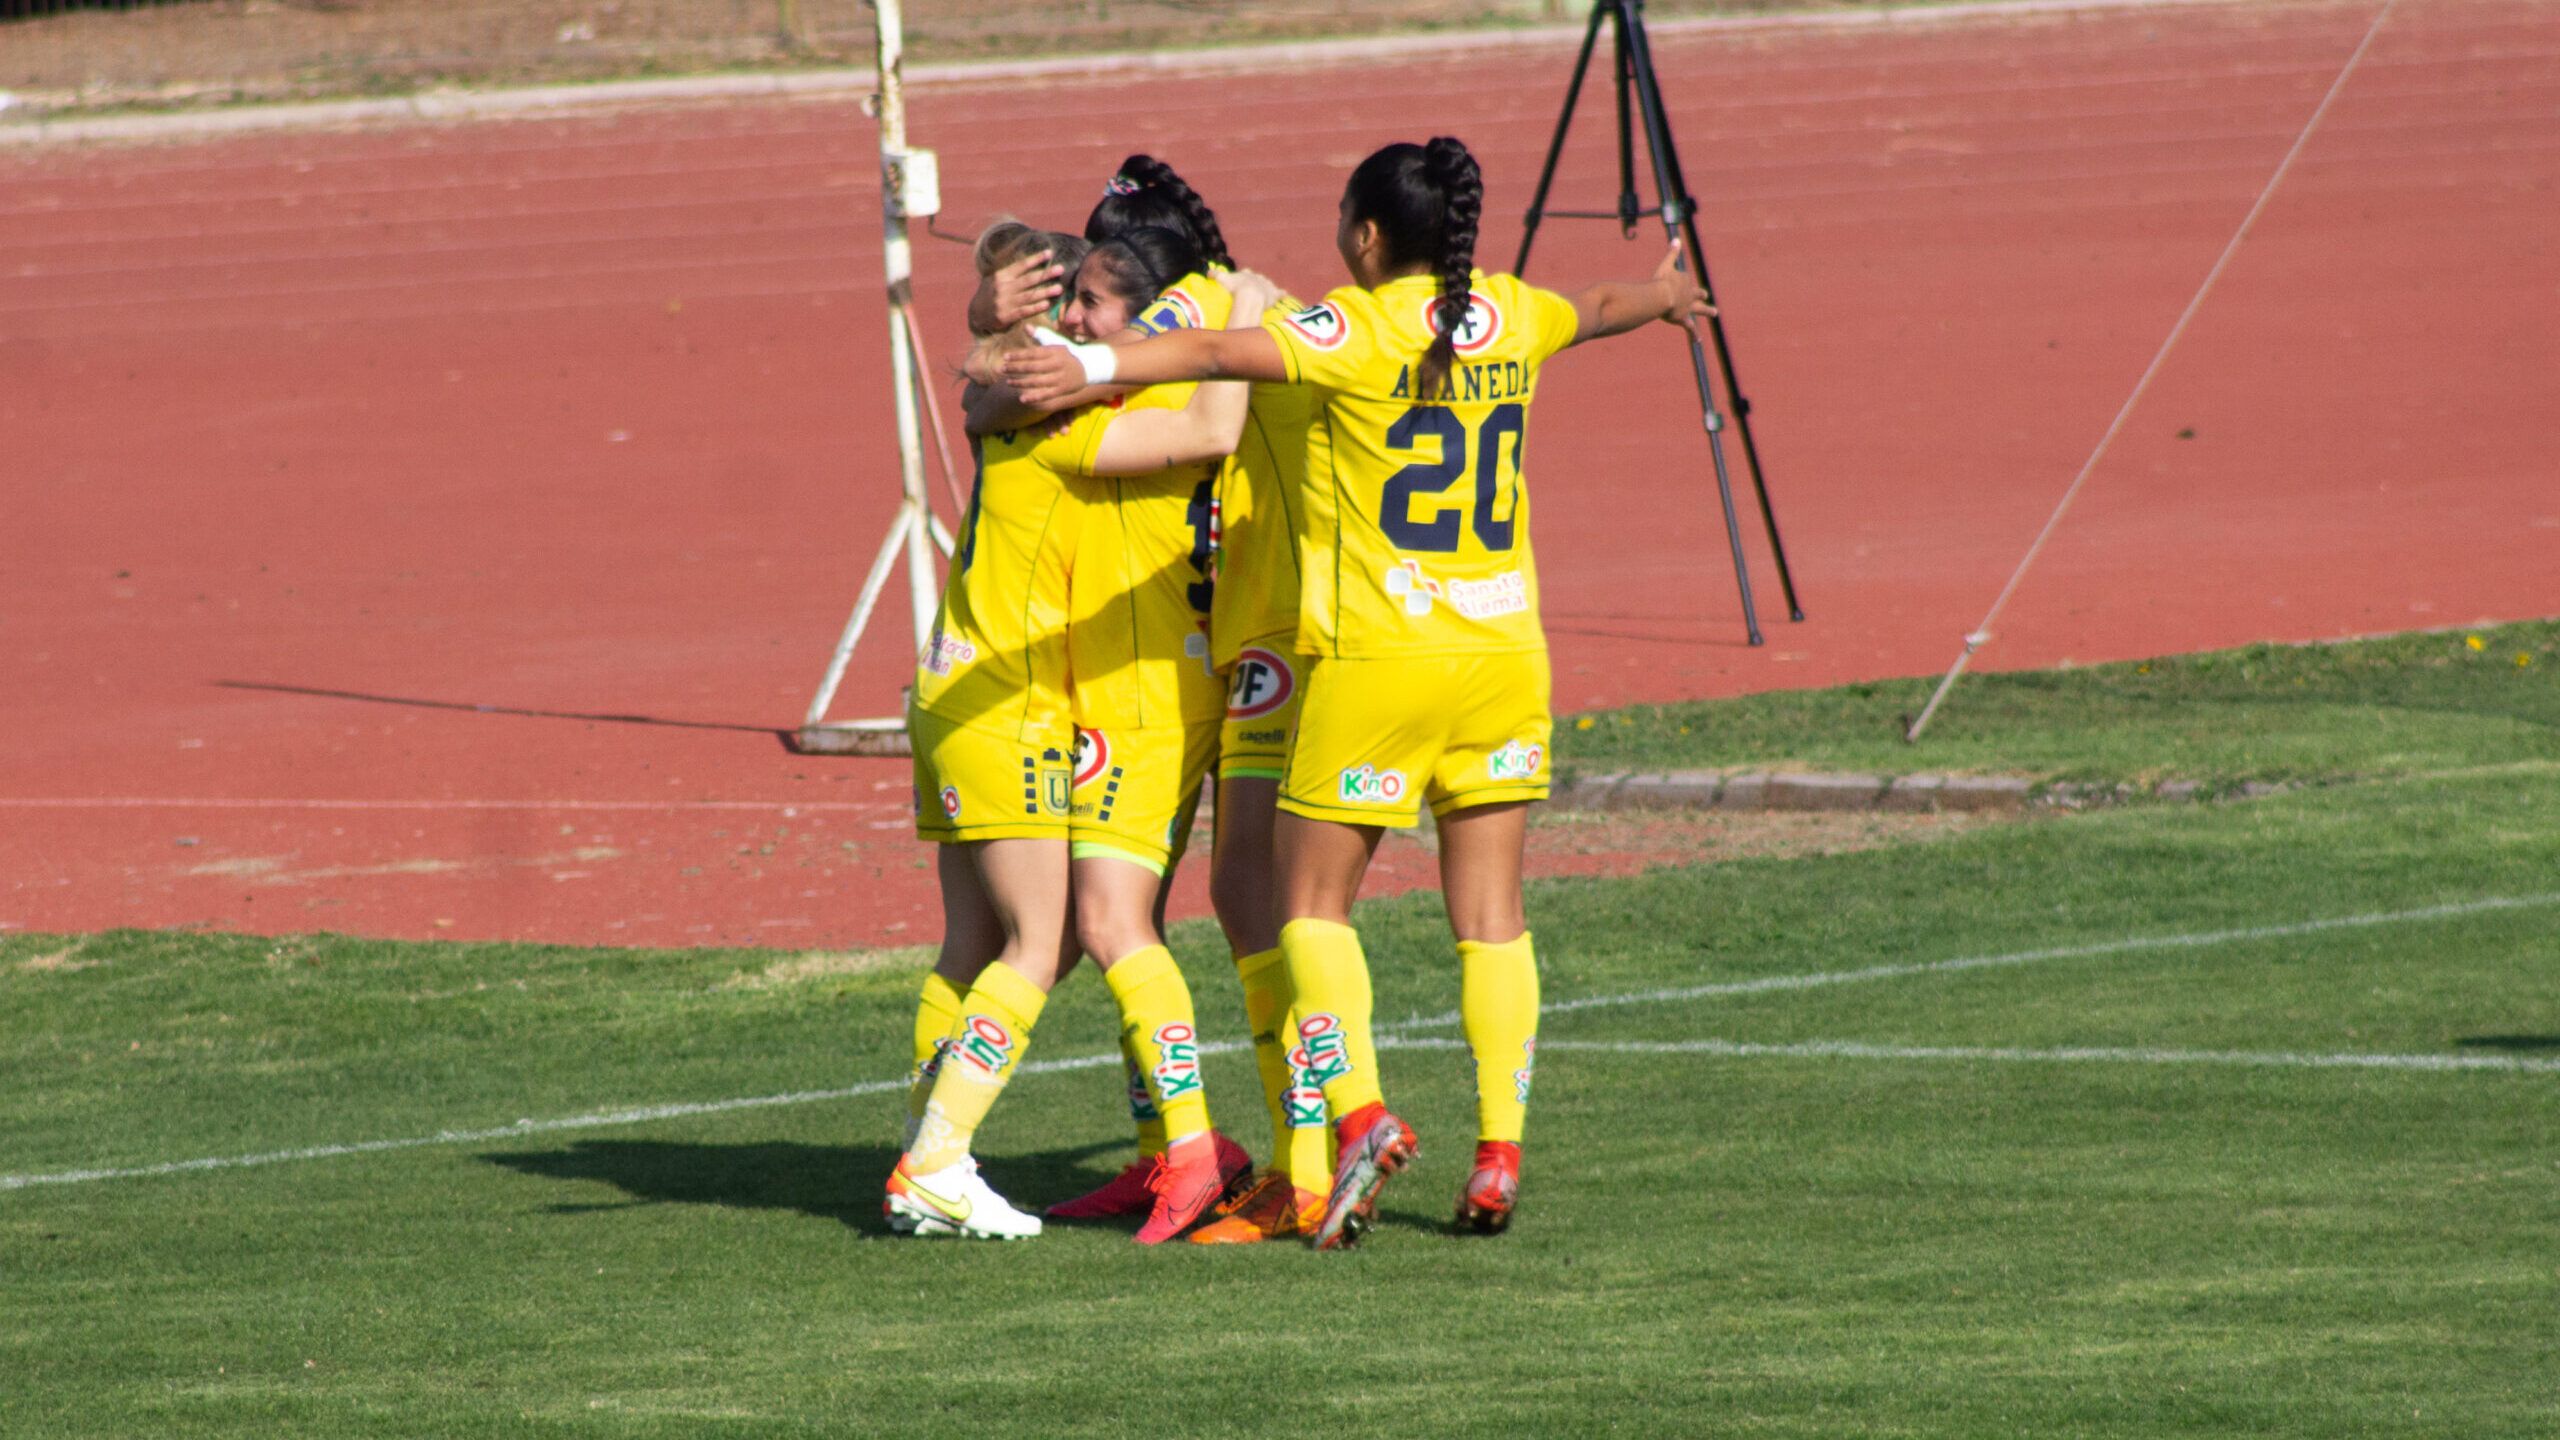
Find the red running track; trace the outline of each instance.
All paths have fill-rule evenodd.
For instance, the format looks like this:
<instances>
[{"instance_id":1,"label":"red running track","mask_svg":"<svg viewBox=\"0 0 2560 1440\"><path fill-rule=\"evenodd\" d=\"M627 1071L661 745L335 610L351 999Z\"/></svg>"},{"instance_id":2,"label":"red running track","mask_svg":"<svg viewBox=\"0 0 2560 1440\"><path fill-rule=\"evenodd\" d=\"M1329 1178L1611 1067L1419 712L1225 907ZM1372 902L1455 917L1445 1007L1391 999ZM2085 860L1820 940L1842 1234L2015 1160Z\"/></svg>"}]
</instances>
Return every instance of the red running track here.
<instances>
[{"instance_id":1,"label":"red running track","mask_svg":"<svg viewBox=\"0 0 2560 1440\"><path fill-rule=\"evenodd\" d=\"M14 155L0 161L0 649L10 746L0 765L0 928L44 932L135 925L656 944L844 945L930 939L937 929L923 851L906 831L904 763L792 758L772 733L797 722L893 495L871 129L848 105L762 103ZM1882 29L1661 36L1658 54L1810 621L1787 625L1756 540L1767 648L1745 648L1678 340L1665 329L1573 354L1550 371L1531 465L1561 710L1939 671L1998 589L2375 13L2366 3L2160 9ZM2560 8L2494 0L2406 0L2022 591L1985 665L2028 666L2560 612L2552 376L2560 373ZM1488 258L1507 259L1571 54L1562 48L1151 79L925 86L913 131L941 151L954 226L1008 211L1073 226L1122 152L1165 154L1209 193L1246 260L1311 293L1332 285L1331 210L1346 166L1383 139L1455 132L1489 168ZM1552 284L1647 270L1656 252L1598 225L1552 223L1531 272ZM945 360L956 348L965 251L926 241L918 293ZM892 608L847 684L851 713L893 707L906 618ZM1607 204L1604 111L1580 126L1565 205Z\"/></svg>"}]
</instances>

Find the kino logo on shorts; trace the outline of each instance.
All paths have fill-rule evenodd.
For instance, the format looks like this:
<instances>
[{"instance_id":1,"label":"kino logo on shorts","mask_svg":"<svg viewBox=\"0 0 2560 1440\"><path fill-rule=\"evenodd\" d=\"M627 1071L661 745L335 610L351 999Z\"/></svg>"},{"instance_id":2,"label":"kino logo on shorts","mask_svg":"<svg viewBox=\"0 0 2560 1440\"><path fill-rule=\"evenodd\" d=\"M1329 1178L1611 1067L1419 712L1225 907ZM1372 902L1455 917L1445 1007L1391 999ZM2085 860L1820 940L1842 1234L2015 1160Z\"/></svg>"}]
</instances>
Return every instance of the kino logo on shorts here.
<instances>
[{"instance_id":1,"label":"kino logo on shorts","mask_svg":"<svg viewBox=\"0 0 2560 1440\"><path fill-rule=\"evenodd\" d=\"M1531 780L1538 775L1546 753L1543 746L1515 739L1487 756L1487 770L1492 780Z\"/></svg>"},{"instance_id":2,"label":"kino logo on shorts","mask_svg":"<svg viewBox=\"0 0 2560 1440\"><path fill-rule=\"evenodd\" d=\"M1233 670L1228 701L1227 717L1231 720L1250 720L1269 714L1285 706L1294 695L1295 683L1293 670L1282 656L1262 648L1247 648L1239 653Z\"/></svg>"},{"instance_id":3,"label":"kino logo on shorts","mask_svg":"<svg viewBox=\"0 0 2560 1440\"><path fill-rule=\"evenodd\" d=\"M1352 1070L1340 1019L1330 1012L1318 1012L1304 1017L1299 1026L1303 1063L1298 1067L1308 1084L1321 1087L1350 1074ZM1300 1059L1293 1053L1293 1061Z\"/></svg>"},{"instance_id":4,"label":"kino logo on shorts","mask_svg":"<svg viewBox=\"0 0 2560 1440\"><path fill-rule=\"evenodd\" d=\"M1012 1059L1015 1041L1008 1029L993 1017L981 1014L971 1016L957 1041L956 1052L989 1076L1005 1074Z\"/></svg>"},{"instance_id":5,"label":"kino logo on shorts","mask_svg":"<svg viewBox=\"0 0 2560 1440\"><path fill-rule=\"evenodd\" d=\"M1407 781L1400 771L1380 770L1370 764L1340 771L1339 782L1340 798L1348 803L1387 804L1398 802L1405 792Z\"/></svg>"},{"instance_id":6,"label":"kino logo on shorts","mask_svg":"<svg viewBox=\"0 0 2560 1440\"><path fill-rule=\"evenodd\" d=\"M1182 1022L1171 1022L1158 1028L1152 1036L1163 1057L1152 1070L1162 1100L1168 1103L1201 1091L1202 1083L1198 1063L1198 1045L1194 1028Z\"/></svg>"}]
</instances>

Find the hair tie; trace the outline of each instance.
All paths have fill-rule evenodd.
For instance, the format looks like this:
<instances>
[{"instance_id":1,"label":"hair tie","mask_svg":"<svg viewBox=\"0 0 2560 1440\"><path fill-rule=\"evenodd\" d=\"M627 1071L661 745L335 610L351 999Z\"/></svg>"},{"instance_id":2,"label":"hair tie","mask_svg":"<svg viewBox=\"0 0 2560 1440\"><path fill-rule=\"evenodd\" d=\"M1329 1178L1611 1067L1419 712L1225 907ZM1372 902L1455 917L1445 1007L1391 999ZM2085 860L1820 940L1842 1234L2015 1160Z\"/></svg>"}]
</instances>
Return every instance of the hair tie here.
<instances>
[{"instance_id":1,"label":"hair tie","mask_svg":"<svg viewBox=\"0 0 2560 1440\"><path fill-rule=\"evenodd\" d=\"M1105 196L1124 196L1137 194L1144 188L1140 183L1124 175L1116 174L1106 183Z\"/></svg>"}]
</instances>

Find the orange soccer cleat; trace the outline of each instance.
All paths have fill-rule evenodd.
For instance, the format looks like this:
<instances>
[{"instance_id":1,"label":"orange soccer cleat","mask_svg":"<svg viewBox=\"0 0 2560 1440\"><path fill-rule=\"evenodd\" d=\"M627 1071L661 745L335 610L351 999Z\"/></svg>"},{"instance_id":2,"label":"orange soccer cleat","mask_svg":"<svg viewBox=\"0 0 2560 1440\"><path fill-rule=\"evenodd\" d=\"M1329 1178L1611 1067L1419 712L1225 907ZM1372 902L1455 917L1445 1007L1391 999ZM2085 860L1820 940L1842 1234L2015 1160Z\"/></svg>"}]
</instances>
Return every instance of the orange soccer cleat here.
<instances>
[{"instance_id":1,"label":"orange soccer cleat","mask_svg":"<svg viewBox=\"0 0 2560 1440\"><path fill-rule=\"evenodd\" d=\"M1191 1243L1214 1244L1251 1243L1313 1234L1321 1223L1325 1208L1325 1196L1296 1187L1289 1176L1277 1171L1265 1171L1240 1193L1217 1207L1211 1222L1189 1236Z\"/></svg>"}]
</instances>

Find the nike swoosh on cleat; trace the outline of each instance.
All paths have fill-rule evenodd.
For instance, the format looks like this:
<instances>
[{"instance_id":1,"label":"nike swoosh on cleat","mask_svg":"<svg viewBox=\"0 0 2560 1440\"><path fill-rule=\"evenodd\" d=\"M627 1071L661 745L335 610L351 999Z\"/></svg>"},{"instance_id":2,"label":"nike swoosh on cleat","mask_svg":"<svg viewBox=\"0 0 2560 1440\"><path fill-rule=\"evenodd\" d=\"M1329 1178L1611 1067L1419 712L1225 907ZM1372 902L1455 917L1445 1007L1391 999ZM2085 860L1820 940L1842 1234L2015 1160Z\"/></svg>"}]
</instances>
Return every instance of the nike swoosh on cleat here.
<instances>
[{"instance_id":1,"label":"nike swoosh on cleat","mask_svg":"<svg viewBox=\"0 0 2560 1440\"><path fill-rule=\"evenodd\" d=\"M909 1179L904 1188L906 1195L923 1201L944 1217L956 1222L965 1224L971 1216L972 1208L966 1197L961 1197L956 1204L937 1195Z\"/></svg>"}]
</instances>

